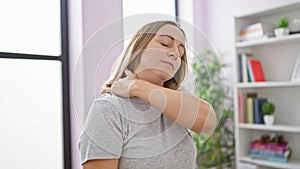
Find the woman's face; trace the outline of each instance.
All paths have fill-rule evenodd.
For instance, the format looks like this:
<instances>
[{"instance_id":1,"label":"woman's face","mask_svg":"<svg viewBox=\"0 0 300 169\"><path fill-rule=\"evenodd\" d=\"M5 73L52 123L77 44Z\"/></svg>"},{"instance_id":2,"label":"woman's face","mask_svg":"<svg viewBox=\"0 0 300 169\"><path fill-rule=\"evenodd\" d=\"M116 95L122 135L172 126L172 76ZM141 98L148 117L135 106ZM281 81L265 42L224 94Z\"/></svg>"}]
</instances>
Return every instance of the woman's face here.
<instances>
[{"instance_id":1,"label":"woman's face","mask_svg":"<svg viewBox=\"0 0 300 169\"><path fill-rule=\"evenodd\" d=\"M152 80L157 78L158 82L160 79L162 82L166 81L170 79L175 75L181 64L181 59L185 51L184 43L185 39L184 34L176 26L170 25L164 25L156 34L143 51L141 55L140 61L135 71L134 71L137 76L142 79L146 80L150 78Z\"/></svg>"}]
</instances>

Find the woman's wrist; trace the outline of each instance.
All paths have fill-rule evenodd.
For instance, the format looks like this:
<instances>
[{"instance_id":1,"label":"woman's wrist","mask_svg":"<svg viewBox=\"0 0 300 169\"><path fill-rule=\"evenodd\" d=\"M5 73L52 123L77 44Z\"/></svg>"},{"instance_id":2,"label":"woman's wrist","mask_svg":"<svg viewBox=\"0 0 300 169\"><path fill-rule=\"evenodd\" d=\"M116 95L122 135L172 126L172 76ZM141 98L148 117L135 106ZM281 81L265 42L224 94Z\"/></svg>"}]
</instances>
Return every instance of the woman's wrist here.
<instances>
[{"instance_id":1,"label":"woman's wrist","mask_svg":"<svg viewBox=\"0 0 300 169\"><path fill-rule=\"evenodd\" d=\"M144 95L148 95L146 94L150 91L147 90L151 90L151 83L144 80L138 79L134 79L131 86L130 90L130 94L136 97L142 98L143 96Z\"/></svg>"},{"instance_id":2,"label":"woman's wrist","mask_svg":"<svg viewBox=\"0 0 300 169\"><path fill-rule=\"evenodd\" d=\"M130 94L133 96L137 97L137 94L140 89L141 85L141 84L143 80L138 79L134 79L133 78L132 83L130 87Z\"/></svg>"}]
</instances>

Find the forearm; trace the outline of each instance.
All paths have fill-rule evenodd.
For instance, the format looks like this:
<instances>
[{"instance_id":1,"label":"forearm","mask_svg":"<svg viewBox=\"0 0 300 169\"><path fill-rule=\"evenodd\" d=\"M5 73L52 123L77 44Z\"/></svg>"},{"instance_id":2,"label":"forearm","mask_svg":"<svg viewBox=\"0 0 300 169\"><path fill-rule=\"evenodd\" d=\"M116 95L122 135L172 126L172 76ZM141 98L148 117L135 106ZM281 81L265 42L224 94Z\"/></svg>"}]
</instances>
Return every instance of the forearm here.
<instances>
[{"instance_id":1,"label":"forearm","mask_svg":"<svg viewBox=\"0 0 300 169\"><path fill-rule=\"evenodd\" d=\"M142 99L157 109L169 118L184 127L192 130L198 133L202 132L209 133L213 131L216 124L216 117L215 113L210 104L198 98L191 95L174 90L155 85L151 83L141 80L137 80L133 86L133 95Z\"/></svg>"}]
</instances>

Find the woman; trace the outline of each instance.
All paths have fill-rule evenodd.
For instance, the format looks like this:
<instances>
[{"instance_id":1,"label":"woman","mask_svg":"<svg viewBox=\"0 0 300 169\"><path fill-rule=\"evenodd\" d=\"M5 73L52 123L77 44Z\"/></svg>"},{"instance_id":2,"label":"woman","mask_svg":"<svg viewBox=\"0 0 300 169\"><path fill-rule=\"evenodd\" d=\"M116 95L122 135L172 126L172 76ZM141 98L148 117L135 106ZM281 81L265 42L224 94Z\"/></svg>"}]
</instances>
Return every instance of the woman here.
<instances>
[{"instance_id":1,"label":"woman","mask_svg":"<svg viewBox=\"0 0 300 169\"><path fill-rule=\"evenodd\" d=\"M211 134L214 130L216 123L216 116L214 111L210 104L188 93L181 85L187 70L187 59L185 45L185 34L178 23L170 21L157 21L144 26L135 34L124 53L119 59L118 63L106 84L101 96L95 100L91 108L85 123L85 127L80 139L79 145L81 153L81 161L84 169L98 168L121 169L175 168L186 169L190 169L195 168L196 150L193 140L188 130L192 130L199 133L207 133Z\"/></svg>"}]
</instances>

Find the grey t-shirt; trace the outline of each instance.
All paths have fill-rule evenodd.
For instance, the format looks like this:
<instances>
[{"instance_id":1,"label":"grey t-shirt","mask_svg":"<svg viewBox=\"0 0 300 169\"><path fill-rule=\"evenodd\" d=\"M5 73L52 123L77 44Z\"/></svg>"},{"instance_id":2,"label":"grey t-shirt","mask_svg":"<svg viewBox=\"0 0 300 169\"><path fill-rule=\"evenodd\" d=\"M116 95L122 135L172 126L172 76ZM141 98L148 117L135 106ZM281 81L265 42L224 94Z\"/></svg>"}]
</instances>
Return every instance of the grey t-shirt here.
<instances>
[{"instance_id":1,"label":"grey t-shirt","mask_svg":"<svg viewBox=\"0 0 300 169\"><path fill-rule=\"evenodd\" d=\"M81 154L81 164L93 159L108 159L119 158L119 169L151 169L155 168L160 169L195 169L196 159L196 150L194 142L187 129L182 127L139 98L123 98L110 94L104 94L94 101L86 120L83 133L81 135L79 142L79 147Z\"/></svg>"}]
</instances>

